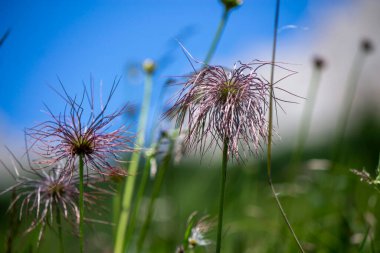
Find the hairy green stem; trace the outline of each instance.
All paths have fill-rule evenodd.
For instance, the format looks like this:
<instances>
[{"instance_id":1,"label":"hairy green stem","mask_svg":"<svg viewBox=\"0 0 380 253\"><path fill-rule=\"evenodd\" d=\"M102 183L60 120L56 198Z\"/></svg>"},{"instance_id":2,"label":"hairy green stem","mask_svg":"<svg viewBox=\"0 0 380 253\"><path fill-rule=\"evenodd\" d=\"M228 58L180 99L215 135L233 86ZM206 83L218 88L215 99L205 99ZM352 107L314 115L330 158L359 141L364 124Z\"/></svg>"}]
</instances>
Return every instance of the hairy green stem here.
<instances>
[{"instance_id":1,"label":"hairy green stem","mask_svg":"<svg viewBox=\"0 0 380 253\"><path fill-rule=\"evenodd\" d=\"M218 28L214 37L211 45L208 52L204 62L205 64L209 64L209 63L215 52L217 46L219 42L226 23L228 19L229 13L229 9L225 8L221 19L219 23Z\"/></svg>"},{"instance_id":2,"label":"hairy green stem","mask_svg":"<svg viewBox=\"0 0 380 253\"><path fill-rule=\"evenodd\" d=\"M339 115L339 118L337 126L336 133L335 143L333 157L333 166L341 159L342 152L342 148L349 118L358 83L360 75L362 71L364 64L366 53L359 49L354 59L347 84L346 92L343 101L341 111Z\"/></svg>"},{"instance_id":3,"label":"hairy green stem","mask_svg":"<svg viewBox=\"0 0 380 253\"><path fill-rule=\"evenodd\" d=\"M84 222L84 168L83 155L79 155L79 181L80 179L79 186L79 205L80 217L79 230L80 248L80 252L83 253L84 251L84 228L83 230Z\"/></svg>"},{"instance_id":4,"label":"hairy green stem","mask_svg":"<svg viewBox=\"0 0 380 253\"><path fill-rule=\"evenodd\" d=\"M267 143L268 141L267 160L267 168L268 182L270 186L275 199L281 213L285 221L297 244L299 248L300 252L304 252L303 248L298 239L290 223L278 197L272 182L271 169L272 140L273 116L273 102L274 92L273 87L274 79L275 57L276 53L277 35L279 19L280 1L281 0L277 0L276 3L275 21L274 28L274 35L272 51L272 61L270 81L270 96L269 107L268 138Z\"/></svg>"},{"instance_id":5,"label":"hairy green stem","mask_svg":"<svg viewBox=\"0 0 380 253\"><path fill-rule=\"evenodd\" d=\"M222 168L221 183L220 193L219 204L218 225L217 232L216 253L220 253L221 248L222 236L222 225L223 221L224 201L225 190L227 171L228 151L228 139L224 139L223 152Z\"/></svg>"},{"instance_id":6,"label":"hairy green stem","mask_svg":"<svg viewBox=\"0 0 380 253\"><path fill-rule=\"evenodd\" d=\"M121 212L119 217L119 221L117 225L116 239L115 244L114 253L124 253L126 245L126 240L125 240L129 217L131 209L133 195L137 172L140 160L141 152L134 152L132 155L129 170L129 174L133 176L128 176L125 185L124 192L122 200L121 208ZM148 118L148 114L150 103L151 98L152 82L152 74L147 73L146 75L144 91L144 97L140 114L138 125L138 133L136 143L136 147L139 148L143 147L144 143L145 135L145 131Z\"/></svg>"},{"instance_id":7,"label":"hairy green stem","mask_svg":"<svg viewBox=\"0 0 380 253\"><path fill-rule=\"evenodd\" d=\"M64 253L64 245L63 241L62 226L60 210L58 206L57 205L56 212L57 223L58 229L59 245L59 251L60 253Z\"/></svg>"},{"instance_id":8,"label":"hairy green stem","mask_svg":"<svg viewBox=\"0 0 380 253\"><path fill-rule=\"evenodd\" d=\"M303 152L306 141L309 133L310 127L314 106L316 99L321 76L321 69L317 67L314 67L310 84L307 95L307 101L306 101L301 120L301 124L298 136L297 146L293 155L292 164L291 168L297 168L302 157Z\"/></svg>"},{"instance_id":9,"label":"hairy green stem","mask_svg":"<svg viewBox=\"0 0 380 253\"><path fill-rule=\"evenodd\" d=\"M152 193L149 204L146 217L142 228L139 235L137 246L137 252L142 252L143 246L151 221L153 213L153 208L156 200L160 192L164 178L166 172L170 165L171 160L174 147L174 145L175 139L171 140L170 141L169 147L168 151L162 161L161 166L159 166L156 178L156 180L154 181Z\"/></svg>"}]
</instances>

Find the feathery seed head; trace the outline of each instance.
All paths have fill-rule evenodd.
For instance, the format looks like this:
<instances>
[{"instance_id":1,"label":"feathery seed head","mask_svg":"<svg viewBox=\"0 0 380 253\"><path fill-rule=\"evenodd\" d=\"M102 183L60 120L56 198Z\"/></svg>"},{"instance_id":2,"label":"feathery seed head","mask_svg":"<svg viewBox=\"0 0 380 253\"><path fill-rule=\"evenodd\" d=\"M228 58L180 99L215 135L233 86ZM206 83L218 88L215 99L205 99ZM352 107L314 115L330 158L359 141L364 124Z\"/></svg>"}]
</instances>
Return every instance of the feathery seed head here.
<instances>
[{"instance_id":1,"label":"feathery seed head","mask_svg":"<svg viewBox=\"0 0 380 253\"><path fill-rule=\"evenodd\" d=\"M95 113L94 102L93 87L91 84L89 92L85 86L84 91L80 98L70 96L62 85L64 93L59 95L63 98L66 103L66 108L63 114L55 115L48 107L47 110L51 119L27 130L27 134L34 140L34 144L38 150L37 153L43 157L40 163L53 164L62 160L67 161L70 165L66 168L75 169L75 164L79 156L83 157L86 165L91 169L96 171L101 174L107 174L107 171L113 171L114 167L110 161L118 161L122 154L133 151L131 147L132 138L123 126L111 131L115 119L122 115L129 110L129 106L125 106L118 110L110 114L106 114L106 110L119 82L115 81L107 98L106 102L101 108L99 113ZM86 107L86 99L88 103L88 107Z\"/></svg>"},{"instance_id":2,"label":"feathery seed head","mask_svg":"<svg viewBox=\"0 0 380 253\"><path fill-rule=\"evenodd\" d=\"M3 191L1 194L15 190L17 194L10 206L9 210L13 208L15 205L19 205L19 216L20 220L25 216L32 218L32 222L24 233L30 232L40 225L41 225L39 237L40 242L45 225L52 224L56 211L62 212L66 220L74 224L79 224L79 209L77 205L77 200L79 195L79 191L77 187L78 179L76 176L72 177L65 173L63 168L53 168L48 171L44 169L24 168L18 160L15 164L22 168L20 172L16 165L14 167L15 174L1 161L2 164L16 181L16 184ZM92 196L86 196L86 202ZM12 153L13 158L15 158Z\"/></svg>"},{"instance_id":3,"label":"feathery seed head","mask_svg":"<svg viewBox=\"0 0 380 253\"><path fill-rule=\"evenodd\" d=\"M211 240L207 239L207 237L210 232L214 227L215 225L213 220L208 216L204 216L198 220L195 220L197 216L197 212L193 212L190 216L188 220L188 228L190 225L191 229L191 234L189 235L188 242L189 248L194 248L198 246L207 246L211 244L212 242Z\"/></svg>"},{"instance_id":4,"label":"feathery seed head","mask_svg":"<svg viewBox=\"0 0 380 253\"><path fill-rule=\"evenodd\" d=\"M78 205L79 193L79 178L78 174L69 175L66 171L71 170L63 167L69 165L61 163L49 168L35 168L31 167L25 168L19 160L11 153L13 160L13 171L0 159L0 162L3 166L14 179L17 183L0 193L0 195L8 192L15 191L16 196L10 205L9 210L17 206L20 220L25 217L31 218L31 224L26 228L25 234L39 227L39 237L37 243L38 244L42 238L46 226L54 224L54 217L56 217L57 212L62 213L65 220L71 224L76 232L80 218L80 214ZM86 175L84 180L86 183L88 190L84 195L84 202L89 208L96 203L99 197L107 192L95 186L95 183L100 180L91 175ZM102 208L97 207L98 212Z\"/></svg>"},{"instance_id":5,"label":"feathery seed head","mask_svg":"<svg viewBox=\"0 0 380 253\"><path fill-rule=\"evenodd\" d=\"M254 62L247 64L239 63L231 70L228 70L220 66L206 66L201 70L186 77L183 88L180 90L179 95L173 106L167 111L166 116L170 118L176 118L178 127L182 128L186 117L189 129L185 139L185 144L188 148L192 148L199 144L200 153L202 154L213 146L217 146L221 147L224 140L228 140L228 153L234 157L239 158L239 150L247 151L255 153L261 148L261 142L266 141L267 133L266 109L268 103L269 83L257 73L262 66L269 64L262 62ZM211 138L209 145L205 141L208 136Z\"/></svg>"}]
</instances>

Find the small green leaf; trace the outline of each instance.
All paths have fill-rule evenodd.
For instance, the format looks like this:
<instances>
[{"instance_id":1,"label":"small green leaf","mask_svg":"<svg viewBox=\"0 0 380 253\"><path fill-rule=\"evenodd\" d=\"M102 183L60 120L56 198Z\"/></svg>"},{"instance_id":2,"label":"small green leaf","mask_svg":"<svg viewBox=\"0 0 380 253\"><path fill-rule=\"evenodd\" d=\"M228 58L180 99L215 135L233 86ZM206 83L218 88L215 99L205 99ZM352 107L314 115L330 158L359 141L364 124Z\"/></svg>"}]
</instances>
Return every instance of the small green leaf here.
<instances>
[{"instance_id":1,"label":"small green leaf","mask_svg":"<svg viewBox=\"0 0 380 253\"><path fill-rule=\"evenodd\" d=\"M187 227L185 233L183 243L184 249L187 250L188 248L188 241L191 234L191 231L195 223L195 218L197 213L195 212L193 212L190 216L187 223Z\"/></svg>"},{"instance_id":2,"label":"small green leaf","mask_svg":"<svg viewBox=\"0 0 380 253\"><path fill-rule=\"evenodd\" d=\"M379 155L379 161L376 172L377 172L377 175L374 181L375 184L379 184L380 182L380 153Z\"/></svg>"}]
</instances>

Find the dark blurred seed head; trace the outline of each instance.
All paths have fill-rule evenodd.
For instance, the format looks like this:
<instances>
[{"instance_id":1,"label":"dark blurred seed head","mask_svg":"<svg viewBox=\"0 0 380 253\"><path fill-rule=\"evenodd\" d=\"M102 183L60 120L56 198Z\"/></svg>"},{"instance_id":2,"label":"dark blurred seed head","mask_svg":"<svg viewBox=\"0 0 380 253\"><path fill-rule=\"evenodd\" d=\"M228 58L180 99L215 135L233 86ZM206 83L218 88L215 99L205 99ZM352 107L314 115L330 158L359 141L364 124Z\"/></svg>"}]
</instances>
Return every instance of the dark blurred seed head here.
<instances>
[{"instance_id":1,"label":"dark blurred seed head","mask_svg":"<svg viewBox=\"0 0 380 253\"><path fill-rule=\"evenodd\" d=\"M0 163L12 177L15 181L15 184L1 192L0 195L9 192L15 192L16 194L10 205L9 210L17 208L19 219L27 218L27 221L32 220L24 233L28 233L35 229L39 230L37 246L41 240L46 227L54 224L57 213L62 214L64 218L73 228L74 233L76 233L79 225L80 215L78 204L79 198L79 175L75 173L71 175L65 172L73 170L65 167L72 165L69 163L57 163L50 167L34 167L30 160L28 167L24 167L23 162L17 159L10 150L12 157L13 168L9 168L1 159ZM92 174L88 173L84 175L84 181L87 189L84 195L84 201L86 208L90 209L95 208L97 214L101 214L105 210L104 206L99 204L99 200L112 193L96 186L102 179Z\"/></svg>"},{"instance_id":2,"label":"dark blurred seed head","mask_svg":"<svg viewBox=\"0 0 380 253\"><path fill-rule=\"evenodd\" d=\"M315 68L321 70L324 68L325 68L326 64L326 61L324 60L325 59L319 56L315 56L313 59L313 63Z\"/></svg>"},{"instance_id":3,"label":"dark blurred seed head","mask_svg":"<svg viewBox=\"0 0 380 253\"><path fill-rule=\"evenodd\" d=\"M243 4L243 0L221 0L221 1L224 5L227 10L229 10L239 6Z\"/></svg>"},{"instance_id":4,"label":"dark blurred seed head","mask_svg":"<svg viewBox=\"0 0 380 253\"><path fill-rule=\"evenodd\" d=\"M374 50L374 46L371 40L370 40L366 38L361 41L361 50L362 48L363 52L368 53L372 52Z\"/></svg>"},{"instance_id":5,"label":"dark blurred seed head","mask_svg":"<svg viewBox=\"0 0 380 253\"><path fill-rule=\"evenodd\" d=\"M151 75L152 74L153 74L156 69L156 65L154 61L151 59L145 59L143 63L143 68L146 73Z\"/></svg>"},{"instance_id":6,"label":"dark blurred seed head","mask_svg":"<svg viewBox=\"0 0 380 253\"><path fill-rule=\"evenodd\" d=\"M25 217L31 217L32 221L25 232L25 234L40 226L40 232L37 244L41 239L45 225L52 224L57 210L63 213L64 218L74 225L79 224L79 208L77 205L79 195L78 184L79 180L77 176L69 176L61 166L51 168L50 170L29 168L24 168L18 159L14 164L14 172L1 162L6 169L15 180L16 184L5 190L1 194L11 191L15 191L17 195L11 204L9 209L17 206L20 220ZM87 202L89 196L85 195L85 201Z\"/></svg>"}]
</instances>

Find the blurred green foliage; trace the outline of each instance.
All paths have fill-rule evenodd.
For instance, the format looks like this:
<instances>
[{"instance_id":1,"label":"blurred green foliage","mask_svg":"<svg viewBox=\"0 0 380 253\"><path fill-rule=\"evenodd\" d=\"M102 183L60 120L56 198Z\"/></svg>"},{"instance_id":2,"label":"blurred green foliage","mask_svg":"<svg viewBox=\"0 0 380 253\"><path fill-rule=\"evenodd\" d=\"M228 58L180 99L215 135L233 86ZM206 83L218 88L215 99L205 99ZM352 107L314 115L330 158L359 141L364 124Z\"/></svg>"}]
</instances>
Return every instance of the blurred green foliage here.
<instances>
[{"instance_id":1,"label":"blurred green foliage","mask_svg":"<svg viewBox=\"0 0 380 253\"><path fill-rule=\"evenodd\" d=\"M360 252L361 245L364 241L362 252L378 252L380 248L380 229L377 223L380 207L379 194L348 169L365 169L374 176L378 163L380 136L380 122L369 111L345 139L344 161L333 169L322 167L311 169L306 165L309 159L330 158L331 143L305 150L303 162L299 168L291 170L287 167L293 150L283 150L275 154L273 162L273 176L279 196L295 229L307 252ZM267 183L264 158L257 158L243 165L232 163L228 172L225 211L225 222L223 244L223 252L297 252L297 247L281 217ZM189 159L177 165L171 166L167 172L161 193L156 203L154 217L144 247L145 252L175 252L176 247L181 244L186 228L186 221L193 211L213 216L217 215L219 180L220 174L218 160L215 156L214 163L205 158L200 164L199 159ZM90 223L86 228L86 242L87 252L112 252L113 227L109 225ZM13 252L35 252L36 233L22 235L26 225L22 225L15 240ZM10 194L0 198L1 225L0 230L0 244L4 251L10 222L10 213L6 213L10 200ZM39 252L52 252L58 245L57 231L49 228L43 239ZM66 224L64 228L65 252L76 252L78 240L73 233L70 225ZM149 187L145 198L143 199L142 210L138 215L136 237L143 221L151 190ZM110 211L101 218L105 221L112 221L111 209L111 197L104 203ZM195 248L194 252L212 252L215 244L205 248ZM209 239L214 240L215 230Z\"/></svg>"}]
</instances>

